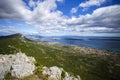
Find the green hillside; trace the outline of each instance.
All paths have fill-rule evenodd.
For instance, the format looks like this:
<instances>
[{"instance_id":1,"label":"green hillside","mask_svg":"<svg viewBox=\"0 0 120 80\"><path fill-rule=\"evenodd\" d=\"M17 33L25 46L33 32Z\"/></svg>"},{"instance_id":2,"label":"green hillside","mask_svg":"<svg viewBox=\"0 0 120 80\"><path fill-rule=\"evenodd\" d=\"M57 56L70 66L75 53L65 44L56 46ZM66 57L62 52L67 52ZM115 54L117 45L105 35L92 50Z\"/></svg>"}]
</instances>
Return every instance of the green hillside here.
<instances>
[{"instance_id":1,"label":"green hillside","mask_svg":"<svg viewBox=\"0 0 120 80\"><path fill-rule=\"evenodd\" d=\"M82 80L120 80L120 54L97 54L97 51L95 55L94 51L93 53L89 53L78 50L75 47L58 44L48 43L42 42L38 42L32 41L24 37L20 34L16 34L14 35L13 35L5 37L0 37L0 54L14 54L20 51L24 53L29 56L33 56L36 60L37 61L36 65L39 66L49 66L47 67L56 66L61 67L68 72L76 76L77 75L79 75L80 76Z\"/></svg>"}]
</instances>

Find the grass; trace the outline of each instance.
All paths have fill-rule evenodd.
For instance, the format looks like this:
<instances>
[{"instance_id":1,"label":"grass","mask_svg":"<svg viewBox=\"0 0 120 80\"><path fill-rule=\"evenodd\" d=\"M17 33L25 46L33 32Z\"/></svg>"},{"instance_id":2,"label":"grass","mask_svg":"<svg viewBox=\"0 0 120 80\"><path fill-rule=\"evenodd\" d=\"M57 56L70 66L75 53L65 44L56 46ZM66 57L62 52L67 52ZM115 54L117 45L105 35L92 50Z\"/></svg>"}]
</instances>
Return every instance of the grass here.
<instances>
[{"instance_id":1,"label":"grass","mask_svg":"<svg viewBox=\"0 0 120 80\"><path fill-rule=\"evenodd\" d=\"M73 75L78 75L80 76L82 80L120 80L120 55L118 54L103 55L95 54L86 54L80 51L75 50L73 47L66 46L57 44L51 44L40 42L36 42L28 40L20 36L14 36L10 37L0 38L0 54L14 54L17 52L21 51L27 55L29 56L33 56L36 60L37 61L36 65L38 66L42 66L41 65L49 67L54 66L62 67L63 69Z\"/></svg>"}]
</instances>

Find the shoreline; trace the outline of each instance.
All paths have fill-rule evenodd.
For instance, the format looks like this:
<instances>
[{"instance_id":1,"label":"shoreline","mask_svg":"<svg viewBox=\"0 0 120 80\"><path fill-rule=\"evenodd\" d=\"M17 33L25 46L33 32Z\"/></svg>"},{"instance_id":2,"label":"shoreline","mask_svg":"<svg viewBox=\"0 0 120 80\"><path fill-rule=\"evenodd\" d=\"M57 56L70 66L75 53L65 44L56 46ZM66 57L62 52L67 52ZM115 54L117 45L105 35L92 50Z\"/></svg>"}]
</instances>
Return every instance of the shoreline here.
<instances>
[{"instance_id":1,"label":"shoreline","mask_svg":"<svg viewBox=\"0 0 120 80\"><path fill-rule=\"evenodd\" d=\"M76 50L80 52L82 52L88 54L100 54L105 55L116 54L120 54L120 52L119 51L105 50L94 48L86 47L74 45L67 44L63 44L58 42L44 42L40 41L40 43L46 43L47 46L47 44L50 45L58 45L63 47L70 48L74 50Z\"/></svg>"}]
</instances>

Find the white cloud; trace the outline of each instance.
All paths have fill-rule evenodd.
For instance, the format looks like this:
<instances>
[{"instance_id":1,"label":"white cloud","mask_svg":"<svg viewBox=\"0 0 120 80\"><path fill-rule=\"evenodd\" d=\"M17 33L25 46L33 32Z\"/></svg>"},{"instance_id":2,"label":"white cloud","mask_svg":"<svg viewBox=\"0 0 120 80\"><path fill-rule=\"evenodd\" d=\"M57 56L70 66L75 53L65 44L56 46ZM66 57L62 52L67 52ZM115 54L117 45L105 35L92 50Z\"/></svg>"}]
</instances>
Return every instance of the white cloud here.
<instances>
[{"instance_id":1,"label":"white cloud","mask_svg":"<svg viewBox=\"0 0 120 80\"><path fill-rule=\"evenodd\" d=\"M84 11L88 8L92 6L99 6L107 1L105 0L88 0L88 1L80 3L79 6L76 7L71 9L71 13L76 13L81 6L83 8L83 12Z\"/></svg>"},{"instance_id":2,"label":"white cloud","mask_svg":"<svg viewBox=\"0 0 120 80\"><path fill-rule=\"evenodd\" d=\"M63 2L65 0L56 0L59 2Z\"/></svg>"},{"instance_id":3,"label":"white cloud","mask_svg":"<svg viewBox=\"0 0 120 80\"><path fill-rule=\"evenodd\" d=\"M38 31L38 33L56 33L56 35L58 31L60 33L65 32L67 33L71 32L75 32L79 33L84 32L107 32L120 32L120 27L119 29L120 21L120 5L109 6L107 7L99 8L95 10L94 10L92 14L82 15L81 15L78 17L74 17L70 18L64 15L63 14L61 11L57 10L56 11L57 7L56 1L61 1L59 0L47 0L40 2L42 1L33 2L35 1L31 0L31 2L29 2L29 6L34 7L33 11L30 10L25 4L22 0L15 0L17 1L9 0L4 0L0 2L0 18L7 19L14 19L23 20L27 23L25 24L29 24L35 27ZM77 9L76 7L75 9L73 9L72 13L75 13ZM9 1L9 5L8 3Z\"/></svg>"},{"instance_id":4,"label":"white cloud","mask_svg":"<svg viewBox=\"0 0 120 80\"><path fill-rule=\"evenodd\" d=\"M89 0L85 2L80 4L79 7L83 7L84 8L94 6L99 6L103 3L107 1L105 0Z\"/></svg>"},{"instance_id":5,"label":"white cloud","mask_svg":"<svg viewBox=\"0 0 120 80\"><path fill-rule=\"evenodd\" d=\"M71 9L71 13L76 13L78 9L78 7L73 8Z\"/></svg>"},{"instance_id":6,"label":"white cloud","mask_svg":"<svg viewBox=\"0 0 120 80\"><path fill-rule=\"evenodd\" d=\"M29 12L28 7L26 7L24 2L21 0L14 0L16 1L10 0L2 0L0 3L0 18L14 19L22 19L26 16L24 16L25 14L28 15L30 14L30 10ZM13 6L13 4L14 4L14 5Z\"/></svg>"},{"instance_id":7,"label":"white cloud","mask_svg":"<svg viewBox=\"0 0 120 80\"><path fill-rule=\"evenodd\" d=\"M29 1L29 6L35 8L37 5L37 3L32 0Z\"/></svg>"},{"instance_id":8,"label":"white cloud","mask_svg":"<svg viewBox=\"0 0 120 80\"><path fill-rule=\"evenodd\" d=\"M77 18L74 17L68 20L67 19L67 24L70 26L79 26L79 30L76 31L83 31L98 32L120 32L120 27L119 29L120 25L119 27L120 23L119 24L120 20L120 17L119 19L120 15L119 16L120 12L120 5L113 5L115 6L111 6L95 9L97 10L94 10L92 14L82 15L81 15Z\"/></svg>"}]
</instances>

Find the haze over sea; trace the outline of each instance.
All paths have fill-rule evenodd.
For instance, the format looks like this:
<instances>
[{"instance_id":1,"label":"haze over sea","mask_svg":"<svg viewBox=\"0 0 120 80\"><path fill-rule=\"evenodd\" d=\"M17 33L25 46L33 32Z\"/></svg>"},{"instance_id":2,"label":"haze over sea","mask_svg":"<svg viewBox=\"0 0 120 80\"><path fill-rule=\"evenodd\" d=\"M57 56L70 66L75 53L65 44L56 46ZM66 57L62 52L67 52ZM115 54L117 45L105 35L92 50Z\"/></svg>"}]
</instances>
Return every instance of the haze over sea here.
<instances>
[{"instance_id":1,"label":"haze over sea","mask_svg":"<svg viewBox=\"0 0 120 80\"><path fill-rule=\"evenodd\" d=\"M87 36L83 37L79 36L50 36L52 37L48 36L50 37L46 36L48 37L38 36L27 36L30 38L31 37L36 40L38 41L51 42L57 42L63 44L71 45L75 45L85 47L93 48L105 50L108 50L120 52L120 37L97 37Z\"/></svg>"}]
</instances>

